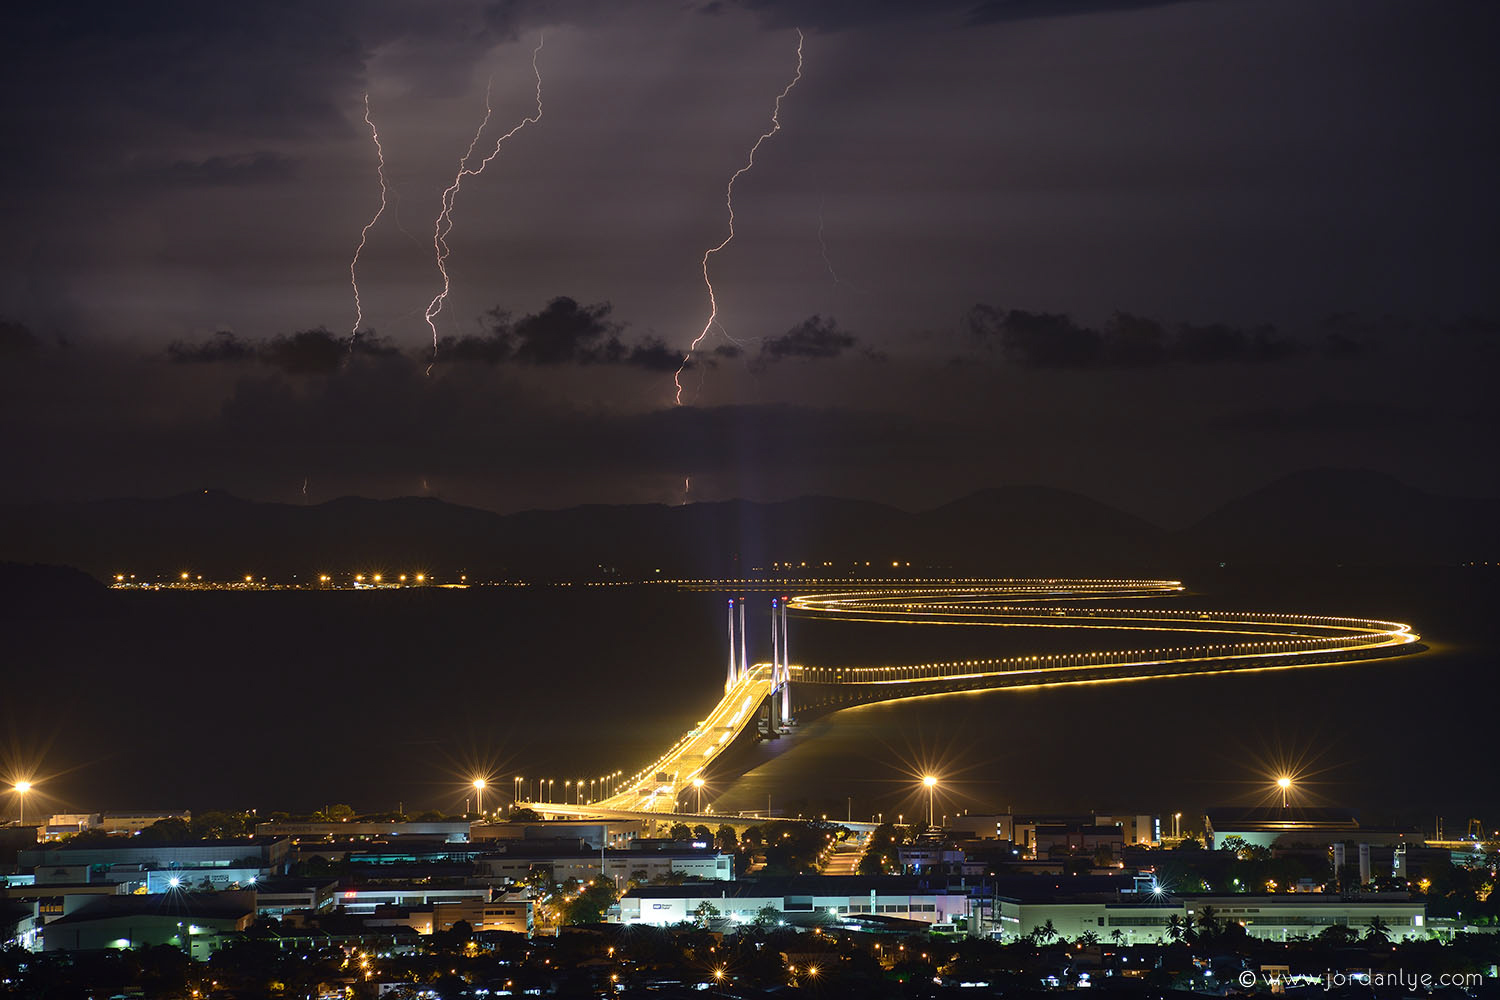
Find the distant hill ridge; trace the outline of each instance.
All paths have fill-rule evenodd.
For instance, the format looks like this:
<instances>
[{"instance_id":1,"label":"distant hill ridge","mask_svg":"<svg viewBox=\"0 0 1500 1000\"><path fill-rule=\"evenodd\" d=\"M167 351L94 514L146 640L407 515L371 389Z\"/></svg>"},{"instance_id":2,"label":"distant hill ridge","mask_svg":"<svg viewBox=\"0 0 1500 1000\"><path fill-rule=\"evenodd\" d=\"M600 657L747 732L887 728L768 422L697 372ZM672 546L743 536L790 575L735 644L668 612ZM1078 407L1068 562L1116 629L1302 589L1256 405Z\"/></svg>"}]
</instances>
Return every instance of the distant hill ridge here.
<instances>
[{"instance_id":1,"label":"distant hill ridge","mask_svg":"<svg viewBox=\"0 0 1500 1000\"><path fill-rule=\"evenodd\" d=\"M852 564L958 572L1013 573L1178 573L1205 564L1312 565L1449 564L1499 555L1500 499L1441 498L1380 473L1323 469L1293 474L1222 507L1185 530L1172 531L1076 493L1033 485L985 489L928 511L911 512L875 502L814 497L767 503L738 500L685 505L600 505L502 514L428 498L377 500L348 497L308 506L248 501L214 490L163 498L0 506L0 559L76 566L102 578L121 571L153 576L187 570L218 580L250 573L276 578L327 573L424 571L444 577L463 572L482 578L653 574L732 575L788 560L843 574Z\"/></svg>"}]
</instances>

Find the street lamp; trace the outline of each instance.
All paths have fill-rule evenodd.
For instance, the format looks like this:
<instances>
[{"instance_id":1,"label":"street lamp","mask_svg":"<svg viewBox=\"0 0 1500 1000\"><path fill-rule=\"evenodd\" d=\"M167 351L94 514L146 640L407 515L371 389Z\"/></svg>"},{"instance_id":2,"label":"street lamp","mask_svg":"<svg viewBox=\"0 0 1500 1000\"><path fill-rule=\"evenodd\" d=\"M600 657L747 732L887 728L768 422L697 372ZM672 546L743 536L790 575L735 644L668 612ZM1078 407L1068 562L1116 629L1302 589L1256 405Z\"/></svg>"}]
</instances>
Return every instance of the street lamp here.
<instances>
[{"instance_id":1,"label":"street lamp","mask_svg":"<svg viewBox=\"0 0 1500 1000\"><path fill-rule=\"evenodd\" d=\"M933 807L934 799L934 791L939 781L936 776L929 774L923 777L922 782L928 793L928 819L927 824L930 829L934 824L934 811Z\"/></svg>"},{"instance_id":2,"label":"street lamp","mask_svg":"<svg viewBox=\"0 0 1500 1000\"><path fill-rule=\"evenodd\" d=\"M476 806L477 812L482 818L483 814L483 794L487 784L485 778L477 778L473 780L472 784L476 791Z\"/></svg>"},{"instance_id":3,"label":"street lamp","mask_svg":"<svg viewBox=\"0 0 1500 1000\"><path fill-rule=\"evenodd\" d=\"M1282 809L1288 808L1288 794L1293 782L1290 777L1283 775L1277 779L1276 784L1281 791L1282 799Z\"/></svg>"},{"instance_id":4,"label":"street lamp","mask_svg":"<svg viewBox=\"0 0 1500 1000\"><path fill-rule=\"evenodd\" d=\"M25 795L31 790L32 786L31 782L23 780L15 783L14 789L18 797L20 811L19 824L24 826L24 805Z\"/></svg>"},{"instance_id":5,"label":"street lamp","mask_svg":"<svg viewBox=\"0 0 1500 1000\"><path fill-rule=\"evenodd\" d=\"M694 778L692 783L696 791L697 797L697 807L696 811L700 814L702 813L702 792L705 782L701 775Z\"/></svg>"}]
</instances>

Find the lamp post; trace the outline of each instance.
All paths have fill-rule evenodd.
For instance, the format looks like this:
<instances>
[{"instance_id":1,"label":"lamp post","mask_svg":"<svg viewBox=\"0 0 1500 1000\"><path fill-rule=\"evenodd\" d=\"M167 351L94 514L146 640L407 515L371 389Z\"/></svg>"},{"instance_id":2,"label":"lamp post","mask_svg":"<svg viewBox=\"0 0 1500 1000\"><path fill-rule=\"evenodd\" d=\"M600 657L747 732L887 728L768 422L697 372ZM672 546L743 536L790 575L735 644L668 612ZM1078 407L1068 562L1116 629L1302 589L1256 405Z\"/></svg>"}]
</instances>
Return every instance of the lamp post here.
<instances>
[{"instance_id":1,"label":"lamp post","mask_svg":"<svg viewBox=\"0 0 1500 1000\"><path fill-rule=\"evenodd\" d=\"M927 824L930 829L934 824L934 791L939 781L936 776L930 774L923 777L922 782L928 793L928 817Z\"/></svg>"},{"instance_id":2,"label":"lamp post","mask_svg":"<svg viewBox=\"0 0 1500 1000\"><path fill-rule=\"evenodd\" d=\"M1292 785L1292 781L1290 777L1283 775L1277 779L1276 783L1281 791L1282 803L1282 809L1288 808L1288 799L1289 791Z\"/></svg>"},{"instance_id":3,"label":"lamp post","mask_svg":"<svg viewBox=\"0 0 1500 1000\"><path fill-rule=\"evenodd\" d=\"M476 811L481 818L484 812L483 807L483 794L487 784L485 778L477 778L473 780L472 784L476 791Z\"/></svg>"},{"instance_id":4,"label":"lamp post","mask_svg":"<svg viewBox=\"0 0 1500 1000\"><path fill-rule=\"evenodd\" d=\"M706 781L700 776L694 778L692 783L696 791L696 812L702 814L702 790Z\"/></svg>"},{"instance_id":5,"label":"lamp post","mask_svg":"<svg viewBox=\"0 0 1500 1000\"><path fill-rule=\"evenodd\" d=\"M17 782L14 786L14 790L18 797L20 814L19 819L19 825L24 826L24 803L26 794L31 790L32 786L31 782L22 780Z\"/></svg>"}]
</instances>

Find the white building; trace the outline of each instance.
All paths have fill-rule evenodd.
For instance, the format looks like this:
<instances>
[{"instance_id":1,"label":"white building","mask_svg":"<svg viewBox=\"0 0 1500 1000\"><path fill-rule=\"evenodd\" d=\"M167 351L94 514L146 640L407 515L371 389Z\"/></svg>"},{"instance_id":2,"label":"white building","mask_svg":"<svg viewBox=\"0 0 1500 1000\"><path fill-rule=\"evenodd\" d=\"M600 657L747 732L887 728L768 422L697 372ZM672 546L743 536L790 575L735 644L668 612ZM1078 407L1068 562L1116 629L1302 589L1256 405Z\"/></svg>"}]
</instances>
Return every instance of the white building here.
<instances>
[{"instance_id":1,"label":"white building","mask_svg":"<svg viewBox=\"0 0 1500 1000\"><path fill-rule=\"evenodd\" d=\"M733 856L702 849L640 851L630 850L608 850L601 852L592 850L533 847L523 842L516 842L501 853L485 855L475 859L475 875L496 883L522 881L535 870L549 870L553 881L560 884L571 878L583 882L593 881L602 872L622 888L630 881L647 882L669 874L716 881L728 881L734 877Z\"/></svg>"},{"instance_id":2,"label":"white building","mask_svg":"<svg viewBox=\"0 0 1500 1000\"><path fill-rule=\"evenodd\" d=\"M666 886L643 886L624 895L619 902L621 923L663 926L699 919L698 911L706 903L714 916L736 922L752 922L769 908L790 922L811 922L850 916L874 915L951 926L956 919L970 916L968 890L948 887L942 882L899 876L810 876L799 878Z\"/></svg>"},{"instance_id":3,"label":"white building","mask_svg":"<svg viewBox=\"0 0 1500 1000\"><path fill-rule=\"evenodd\" d=\"M1250 937L1275 941L1316 937L1331 926L1345 926L1363 936L1375 917L1383 923L1392 941L1426 938L1425 903L1397 895L1343 899L1335 894L1309 893L1278 894L1177 897L1147 896L1136 902L1072 901L1065 898L1024 900L1001 896L997 901L998 916L983 915L984 924L995 927L1006 941L1050 925L1058 937L1071 941L1091 933L1102 943L1110 943L1118 930L1120 944L1170 943L1168 931L1173 915L1181 926L1197 925L1210 907L1216 922L1242 924Z\"/></svg>"}]
</instances>

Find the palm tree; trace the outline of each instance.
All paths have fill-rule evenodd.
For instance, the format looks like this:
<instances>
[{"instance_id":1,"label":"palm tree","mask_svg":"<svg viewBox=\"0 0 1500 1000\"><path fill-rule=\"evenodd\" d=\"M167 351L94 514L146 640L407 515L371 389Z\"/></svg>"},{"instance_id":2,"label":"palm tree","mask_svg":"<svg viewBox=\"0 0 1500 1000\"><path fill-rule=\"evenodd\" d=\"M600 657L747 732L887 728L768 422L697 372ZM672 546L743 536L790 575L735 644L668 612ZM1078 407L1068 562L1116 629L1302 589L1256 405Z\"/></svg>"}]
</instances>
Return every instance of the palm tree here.
<instances>
[{"instance_id":1,"label":"palm tree","mask_svg":"<svg viewBox=\"0 0 1500 1000\"><path fill-rule=\"evenodd\" d=\"M1389 925L1377 915L1371 918L1367 925L1365 937L1367 941L1373 940L1383 944L1389 943Z\"/></svg>"},{"instance_id":2,"label":"palm tree","mask_svg":"<svg viewBox=\"0 0 1500 1000\"><path fill-rule=\"evenodd\" d=\"M1114 945L1118 947L1122 945L1124 934L1119 928L1116 928L1110 932L1110 937Z\"/></svg>"},{"instance_id":3,"label":"palm tree","mask_svg":"<svg viewBox=\"0 0 1500 1000\"><path fill-rule=\"evenodd\" d=\"M1042 926L1034 928L1033 932L1040 943L1046 944L1059 935L1052 920L1049 917Z\"/></svg>"},{"instance_id":4,"label":"palm tree","mask_svg":"<svg viewBox=\"0 0 1500 1000\"><path fill-rule=\"evenodd\" d=\"M1181 941L1184 936L1184 923L1177 913L1169 916L1165 926L1166 932L1170 940L1175 943Z\"/></svg>"},{"instance_id":5,"label":"palm tree","mask_svg":"<svg viewBox=\"0 0 1500 1000\"><path fill-rule=\"evenodd\" d=\"M1219 929L1216 912L1212 906L1205 905L1199 915L1198 924L1203 938L1212 938L1217 934Z\"/></svg>"},{"instance_id":6,"label":"palm tree","mask_svg":"<svg viewBox=\"0 0 1500 1000\"><path fill-rule=\"evenodd\" d=\"M1076 939L1076 943L1085 947L1091 947L1099 943L1098 935L1092 931L1087 931L1082 934Z\"/></svg>"}]
</instances>

